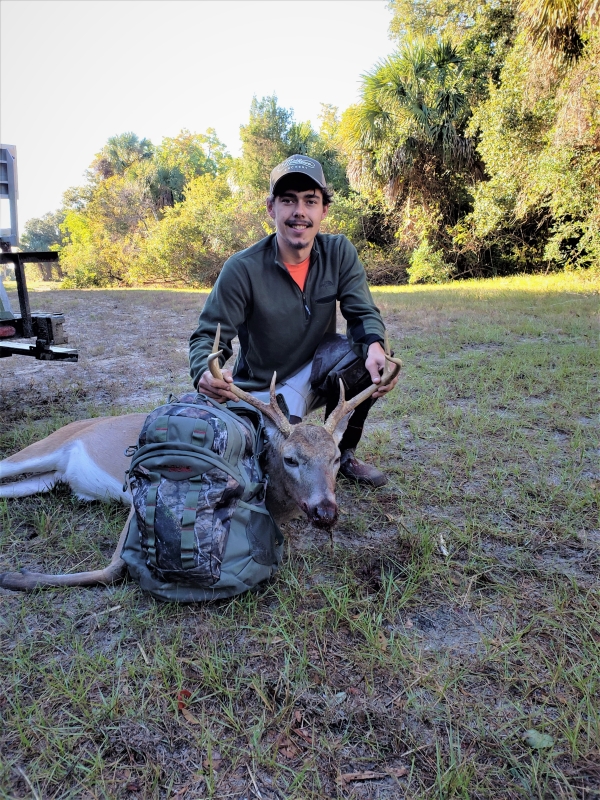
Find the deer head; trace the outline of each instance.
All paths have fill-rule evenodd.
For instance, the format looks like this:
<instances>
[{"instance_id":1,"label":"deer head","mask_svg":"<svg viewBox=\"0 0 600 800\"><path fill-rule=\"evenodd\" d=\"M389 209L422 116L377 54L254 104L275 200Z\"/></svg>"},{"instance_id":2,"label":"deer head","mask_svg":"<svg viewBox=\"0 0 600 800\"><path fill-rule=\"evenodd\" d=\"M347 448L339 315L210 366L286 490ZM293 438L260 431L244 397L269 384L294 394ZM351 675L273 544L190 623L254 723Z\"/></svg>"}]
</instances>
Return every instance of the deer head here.
<instances>
[{"instance_id":1,"label":"deer head","mask_svg":"<svg viewBox=\"0 0 600 800\"><path fill-rule=\"evenodd\" d=\"M266 456L269 485L267 493L267 506L277 522L284 522L294 516L299 508L304 512L312 524L322 528L331 528L338 519L338 508L335 496L335 482L340 463L339 445L352 413L358 405L371 396L377 389L393 380L400 370L401 361L390 356L386 338L386 359L393 366L385 371L380 384L373 384L351 400L346 401L343 383L340 379L340 398L337 406L329 416L323 426L303 422L292 426L278 405L275 394L276 372L272 378L270 388L270 403L264 403L233 384L229 387L235 396L253 406L261 412L265 421L269 445ZM218 347L220 339L220 325L218 325L212 352L207 361L213 378L224 380L218 360L222 352Z\"/></svg>"}]
</instances>

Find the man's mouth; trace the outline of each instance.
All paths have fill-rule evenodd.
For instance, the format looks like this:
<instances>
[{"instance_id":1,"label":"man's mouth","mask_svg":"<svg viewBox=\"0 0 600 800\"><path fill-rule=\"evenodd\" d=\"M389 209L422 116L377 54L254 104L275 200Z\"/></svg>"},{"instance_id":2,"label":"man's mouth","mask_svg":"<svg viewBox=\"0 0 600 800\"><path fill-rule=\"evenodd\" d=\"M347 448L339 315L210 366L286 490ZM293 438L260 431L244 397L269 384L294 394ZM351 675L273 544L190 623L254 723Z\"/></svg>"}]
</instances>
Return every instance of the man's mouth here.
<instances>
[{"instance_id":1,"label":"man's mouth","mask_svg":"<svg viewBox=\"0 0 600 800\"><path fill-rule=\"evenodd\" d=\"M294 230L298 230L300 231L305 230L312 226L312 224L310 223L296 223L286 222L286 226L291 228Z\"/></svg>"}]
</instances>

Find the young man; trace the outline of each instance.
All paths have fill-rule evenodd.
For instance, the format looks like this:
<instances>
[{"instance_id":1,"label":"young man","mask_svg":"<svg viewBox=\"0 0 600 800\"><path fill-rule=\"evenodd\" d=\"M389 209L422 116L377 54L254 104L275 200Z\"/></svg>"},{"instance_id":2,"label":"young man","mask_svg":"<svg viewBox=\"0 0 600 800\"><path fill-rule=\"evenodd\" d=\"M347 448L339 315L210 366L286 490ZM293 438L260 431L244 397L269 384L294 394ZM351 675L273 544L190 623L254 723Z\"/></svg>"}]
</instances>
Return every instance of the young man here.
<instances>
[{"instance_id":1,"label":"young man","mask_svg":"<svg viewBox=\"0 0 600 800\"><path fill-rule=\"evenodd\" d=\"M227 260L200 315L199 326L190 339L190 372L197 390L221 402L236 398L227 388L233 382L268 403L268 389L274 370L278 381L276 389L279 402L286 407L292 423L300 421L310 410L325 404L327 415L337 403L340 377L344 380L347 397L351 397L372 383L379 383L384 363L384 324L370 294L365 273L355 249L345 236L319 234L320 225L328 212L331 199L320 163L306 156L296 154L272 169L267 209L275 224L276 232ZM372 401L366 401L355 410L340 445L342 456L340 471L347 477L376 487L387 482L381 471L356 459L354 452ZM238 334L240 347L234 370L223 370L224 381L215 380L206 367L218 323L222 324L220 345L226 359L232 355L231 340ZM347 322L347 337L336 335L336 299ZM393 388L396 380L371 396L373 401Z\"/></svg>"}]
</instances>

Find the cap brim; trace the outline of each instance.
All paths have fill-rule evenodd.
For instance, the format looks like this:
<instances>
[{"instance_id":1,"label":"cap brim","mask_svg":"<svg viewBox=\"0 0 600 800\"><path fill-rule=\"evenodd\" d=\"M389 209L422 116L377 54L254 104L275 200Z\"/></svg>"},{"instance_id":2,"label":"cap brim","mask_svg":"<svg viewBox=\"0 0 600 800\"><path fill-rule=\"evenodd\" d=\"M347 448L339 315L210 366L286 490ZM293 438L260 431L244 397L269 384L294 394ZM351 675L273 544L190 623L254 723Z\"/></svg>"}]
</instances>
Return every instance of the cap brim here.
<instances>
[{"instance_id":1,"label":"cap brim","mask_svg":"<svg viewBox=\"0 0 600 800\"><path fill-rule=\"evenodd\" d=\"M316 187L322 190L325 190L326 186L312 176L301 170L293 170L282 175L273 183L271 185L270 189L271 193L273 193L278 184L283 180L294 175L300 175L314 183Z\"/></svg>"}]
</instances>

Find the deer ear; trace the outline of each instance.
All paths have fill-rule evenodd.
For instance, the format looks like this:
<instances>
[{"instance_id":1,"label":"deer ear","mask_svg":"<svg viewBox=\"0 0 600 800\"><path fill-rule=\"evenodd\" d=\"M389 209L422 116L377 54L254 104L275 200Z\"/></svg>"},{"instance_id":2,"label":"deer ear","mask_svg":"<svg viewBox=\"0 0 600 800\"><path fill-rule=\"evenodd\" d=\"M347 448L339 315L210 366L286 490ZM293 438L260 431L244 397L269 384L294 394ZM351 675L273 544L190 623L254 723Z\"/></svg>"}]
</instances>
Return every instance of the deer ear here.
<instances>
[{"instance_id":1,"label":"deer ear","mask_svg":"<svg viewBox=\"0 0 600 800\"><path fill-rule=\"evenodd\" d=\"M355 410L352 411L340 419L332 433L333 438L337 447L339 444L345 432L351 417Z\"/></svg>"}]
</instances>

